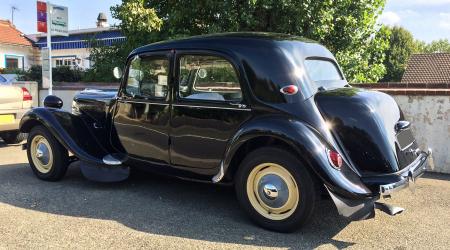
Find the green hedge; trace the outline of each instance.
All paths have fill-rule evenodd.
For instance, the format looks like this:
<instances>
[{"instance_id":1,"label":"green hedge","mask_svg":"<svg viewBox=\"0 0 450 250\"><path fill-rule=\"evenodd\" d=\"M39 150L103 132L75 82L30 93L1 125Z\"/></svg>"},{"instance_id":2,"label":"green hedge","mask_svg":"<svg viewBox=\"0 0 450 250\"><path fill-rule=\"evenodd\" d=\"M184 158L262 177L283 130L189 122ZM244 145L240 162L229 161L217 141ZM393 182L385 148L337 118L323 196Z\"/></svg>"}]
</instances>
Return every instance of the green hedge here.
<instances>
[{"instance_id":1,"label":"green hedge","mask_svg":"<svg viewBox=\"0 0 450 250\"><path fill-rule=\"evenodd\" d=\"M53 68L52 73L53 81L56 82L117 82L118 80L114 78L111 71L108 76L106 73L99 74L93 70L89 69L88 70L84 70L77 68L71 68L67 66L61 66L59 67ZM40 85L42 81L42 67L39 65L33 65L27 70L8 70L7 72L4 70L5 73L17 74L20 81L37 81Z\"/></svg>"}]
</instances>

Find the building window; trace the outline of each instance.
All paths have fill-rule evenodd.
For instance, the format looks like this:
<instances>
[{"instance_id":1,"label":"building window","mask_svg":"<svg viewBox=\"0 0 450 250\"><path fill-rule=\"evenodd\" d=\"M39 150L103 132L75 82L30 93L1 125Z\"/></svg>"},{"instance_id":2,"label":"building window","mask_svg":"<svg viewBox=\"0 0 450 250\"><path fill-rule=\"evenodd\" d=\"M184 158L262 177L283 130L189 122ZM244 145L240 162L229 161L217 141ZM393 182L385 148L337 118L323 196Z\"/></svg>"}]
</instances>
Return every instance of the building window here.
<instances>
[{"instance_id":1,"label":"building window","mask_svg":"<svg viewBox=\"0 0 450 250\"><path fill-rule=\"evenodd\" d=\"M71 67L75 67L77 66L75 58L57 58L59 59L55 59L55 67L66 66Z\"/></svg>"},{"instance_id":2,"label":"building window","mask_svg":"<svg viewBox=\"0 0 450 250\"><path fill-rule=\"evenodd\" d=\"M23 56L16 56L6 55L5 58L5 68L10 69L23 69Z\"/></svg>"}]
</instances>

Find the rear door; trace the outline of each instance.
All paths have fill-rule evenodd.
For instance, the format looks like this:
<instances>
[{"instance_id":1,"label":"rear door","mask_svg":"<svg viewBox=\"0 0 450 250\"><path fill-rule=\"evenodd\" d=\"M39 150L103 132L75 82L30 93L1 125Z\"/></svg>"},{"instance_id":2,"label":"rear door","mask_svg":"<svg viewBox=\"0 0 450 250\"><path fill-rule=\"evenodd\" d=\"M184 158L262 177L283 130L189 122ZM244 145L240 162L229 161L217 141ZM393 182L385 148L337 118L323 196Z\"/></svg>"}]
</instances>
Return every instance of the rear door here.
<instances>
[{"instance_id":1,"label":"rear door","mask_svg":"<svg viewBox=\"0 0 450 250\"><path fill-rule=\"evenodd\" d=\"M173 166L187 168L196 169L200 172L209 169L215 169L219 167L225 151L227 143L243 123L250 118L251 113L242 90L242 79L237 68L230 59L223 55L214 52L196 51L182 52L176 51L175 69L174 98L172 107L171 126L171 162Z\"/></svg>"},{"instance_id":2,"label":"rear door","mask_svg":"<svg viewBox=\"0 0 450 250\"><path fill-rule=\"evenodd\" d=\"M130 61L125 76L125 83L119 94L114 120L114 125L121 143L130 158L165 165L169 165L169 119L170 121L169 95L170 63L172 55L169 51L155 53L138 55Z\"/></svg>"}]
</instances>

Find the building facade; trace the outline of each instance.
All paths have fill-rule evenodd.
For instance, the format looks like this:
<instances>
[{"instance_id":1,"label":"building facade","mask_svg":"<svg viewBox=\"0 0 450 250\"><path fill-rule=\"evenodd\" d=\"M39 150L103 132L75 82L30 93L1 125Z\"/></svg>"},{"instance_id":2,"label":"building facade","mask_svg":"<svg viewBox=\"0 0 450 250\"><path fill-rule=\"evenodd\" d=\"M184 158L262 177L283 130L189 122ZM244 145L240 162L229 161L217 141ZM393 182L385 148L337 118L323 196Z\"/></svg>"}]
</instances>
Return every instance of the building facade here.
<instances>
[{"instance_id":1,"label":"building facade","mask_svg":"<svg viewBox=\"0 0 450 250\"><path fill-rule=\"evenodd\" d=\"M109 27L106 17L103 13L100 13L97 19L96 26L98 26L94 28L73 30L69 31L69 36L52 36L51 46L52 50L52 67L67 66L74 68L87 69L92 66L92 62L90 58L90 47L93 42L100 43L106 46L109 46L118 43L124 42L126 39L118 29L113 27ZM45 33L29 35L27 36L34 41L34 45L40 50L45 47L47 47L47 38Z\"/></svg>"},{"instance_id":2,"label":"building facade","mask_svg":"<svg viewBox=\"0 0 450 250\"><path fill-rule=\"evenodd\" d=\"M33 45L32 41L25 36L25 35L15 28L15 27L10 21L6 20L0 20L0 69L15 70L15 69L24 70L28 69L32 65L37 63L40 57L39 52Z\"/></svg>"}]
</instances>

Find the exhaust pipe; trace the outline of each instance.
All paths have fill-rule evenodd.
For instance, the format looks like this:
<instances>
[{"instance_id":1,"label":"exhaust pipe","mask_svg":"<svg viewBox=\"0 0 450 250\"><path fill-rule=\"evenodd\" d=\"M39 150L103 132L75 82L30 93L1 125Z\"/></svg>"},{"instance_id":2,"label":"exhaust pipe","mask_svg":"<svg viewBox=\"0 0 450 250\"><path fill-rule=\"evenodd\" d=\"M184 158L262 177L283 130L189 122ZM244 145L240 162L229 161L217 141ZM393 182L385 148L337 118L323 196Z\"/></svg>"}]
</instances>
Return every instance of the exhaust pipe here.
<instances>
[{"instance_id":1,"label":"exhaust pipe","mask_svg":"<svg viewBox=\"0 0 450 250\"><path fill-rule=\"evenodd\" d=\"M384 203L379 202L375 202L375 208L386 213L392 216L394 216L401 213L406 209L399 207Z\"/></svg>"}]
</instances>

